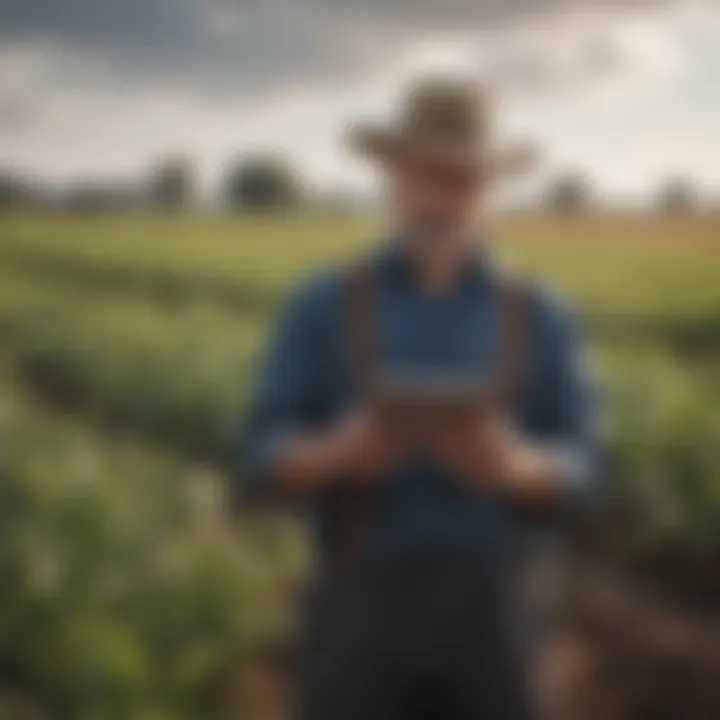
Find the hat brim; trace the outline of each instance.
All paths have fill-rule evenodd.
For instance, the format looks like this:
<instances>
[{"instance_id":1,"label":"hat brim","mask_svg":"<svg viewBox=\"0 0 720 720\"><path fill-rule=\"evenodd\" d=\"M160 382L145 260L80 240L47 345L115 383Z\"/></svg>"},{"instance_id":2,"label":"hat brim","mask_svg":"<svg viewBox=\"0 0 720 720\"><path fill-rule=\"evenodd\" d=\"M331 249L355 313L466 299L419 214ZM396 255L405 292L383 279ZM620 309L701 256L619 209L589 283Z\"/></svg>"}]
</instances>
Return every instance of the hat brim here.
<instances>
[{"instance_id":1,"label":"hat brim","mask_svg":"<svg viewBox=\"0 0 720 720\"><path fill-rule=\"evenodd\" d=\"M504 149L478 152L476 148L450 145L446 143L436 144L418 141L392 129L365 124L351 127L348 134L348 144L353 151L368 158L385 164L410 159L441 169L451 170L491 178L504 178L522 175L531 171L537 162L536 148L530 143L520 144Z\"/></svg>"}]
</instances>

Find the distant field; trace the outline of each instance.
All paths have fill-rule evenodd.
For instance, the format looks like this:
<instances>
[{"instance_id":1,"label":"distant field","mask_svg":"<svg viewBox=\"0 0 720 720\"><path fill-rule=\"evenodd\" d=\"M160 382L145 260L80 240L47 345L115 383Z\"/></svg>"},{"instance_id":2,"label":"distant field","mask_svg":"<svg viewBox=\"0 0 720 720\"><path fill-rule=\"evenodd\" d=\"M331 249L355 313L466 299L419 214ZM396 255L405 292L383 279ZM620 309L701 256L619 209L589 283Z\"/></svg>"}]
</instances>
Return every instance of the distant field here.
<instances>
[{"instance_id":1,"label":"distant field","mask_svg":"<svg viewBox=\"0 0 720 720\"><path fill-rule=\"evenodd\" d=\"M0 259L6 272L43 276L49 281L65 281L105 288L113 287L170 293L194 293L241 305L271 302L297 278L321 263L337 261L371 246L381 225L370 220L313 218L259 219L171 219L133 218L113 220L45 218L0 222ZM491 244L516 264L556 281L560 286L592 308L622 311L681 312L710 312L720 304L720 288L715 280L720 272L720 218L601 218L589 219L523 218L496 222L490 230Z\"/></svg>"}]
</instances>

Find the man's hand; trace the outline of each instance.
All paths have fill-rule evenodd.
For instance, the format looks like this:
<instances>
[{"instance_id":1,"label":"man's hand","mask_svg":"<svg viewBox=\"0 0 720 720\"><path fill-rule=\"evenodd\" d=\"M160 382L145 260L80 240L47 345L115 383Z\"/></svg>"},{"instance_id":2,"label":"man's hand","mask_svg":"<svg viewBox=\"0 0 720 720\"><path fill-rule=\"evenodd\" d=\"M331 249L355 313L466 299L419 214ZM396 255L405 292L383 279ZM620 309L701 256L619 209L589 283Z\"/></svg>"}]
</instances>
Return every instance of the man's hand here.
<instances>
[{"instance_id":1,"label":"man's hand","mask_svg":"<svg viewBox=\"0 0 720 720\"><path fill-rule=\"evenodd\" d=\"M334 452L333 473L363 480L378 479L398 466L410 452L410 444L408 436L400 429L381 415L371 410L357 412L340 424L332 436L332 440Z\"/></svg>"},{"instance_id":2,"label":"man's hand","mask_svg":"<svg viewBox=\"0 0 720 720\"><path fill-rule=\"evenodd\" d=\"M558 488L560 471L551 453L524 440L506 419L497 414L487 414L471 420L466 418L437 427L431 442L435 457L440 464L467 486L517 499L541 502L554 499Z\"/></svg>"},{"instance_id":3,"label":"man's hand","mask_svg":"<svg viewBox=\"0 0 720 720\"><path fill-rule=\"evenodd\" d=\"M408 439L381 416L371 410L362 410L350 416L328 431L293 437L286 442L281 450L277 471L279 482L287 489L300 492L314 490L338 478L348 478L356 482L365 482L378 480L399 465L411 450Z\"/></svg>"}]
</instances>

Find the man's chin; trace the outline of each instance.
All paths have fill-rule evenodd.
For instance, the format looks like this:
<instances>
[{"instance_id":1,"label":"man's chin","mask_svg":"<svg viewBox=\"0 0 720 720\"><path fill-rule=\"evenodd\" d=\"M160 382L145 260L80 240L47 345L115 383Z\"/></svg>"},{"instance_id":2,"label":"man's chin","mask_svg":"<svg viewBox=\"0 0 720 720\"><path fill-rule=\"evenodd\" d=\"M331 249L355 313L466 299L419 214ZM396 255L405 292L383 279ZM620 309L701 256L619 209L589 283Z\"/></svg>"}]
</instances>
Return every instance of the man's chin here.
<instances>
[{"instance_id":1,"label":"man's chin","mask_svg":"<svg viewBox=\"0 0 720 720\"><path fill-rule=\"evenodd\" d=\"M418 245L428 250L432 250L441 251L461 244L461 239L463 235L462 229L457 225L452 223L441 225L435 225L431 227L425 226L419 228L415 234L415 239Z\"/></svg>"}]
</instances>

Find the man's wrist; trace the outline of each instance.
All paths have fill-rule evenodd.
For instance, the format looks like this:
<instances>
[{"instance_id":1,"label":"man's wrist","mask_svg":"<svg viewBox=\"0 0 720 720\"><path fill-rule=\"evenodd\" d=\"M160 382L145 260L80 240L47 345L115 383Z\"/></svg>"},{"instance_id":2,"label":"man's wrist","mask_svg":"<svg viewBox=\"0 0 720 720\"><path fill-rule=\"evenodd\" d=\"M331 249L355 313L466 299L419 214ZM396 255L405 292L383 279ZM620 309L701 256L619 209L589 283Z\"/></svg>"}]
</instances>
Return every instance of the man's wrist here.
<instances>
[{"instance_id":1,"label":"man's wrist","mask_svg":"<svg viewBox=\"0 0 720 720\"><path fill-rule=\"evenodd\" d=\"M277 472L280 483L291 491L305 491L316 490L324 485L341 472L343 457L343 450L334 432L325 432L288 436L278 451Z\"/></svg>"},{"instance_id":2,"label":"man's wrist","mask_svg":"<svg viewBox=\"0 0 720 720\"><path fill-rule=\"evenodd\" d=\"M346 473L349 463L349 453L345 434L341 428L335 428L319 435L316 439L320 461L322 473L326 479L330 479Z\"/></svg>"},{"instance_id":3,"label":"man's wrist","mask_svg":"<svg viewBox=\"0 0 720 720\"><path fill-rule=\"evenodd\" d=\"M552 451L537 445L524 445L513 450L503 478L503 485L511 496L517 499L542 502L551 500L555 498L562 480L563 469Z\"/></svg>"}]
</instances>

